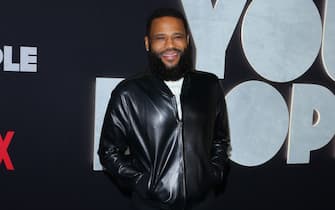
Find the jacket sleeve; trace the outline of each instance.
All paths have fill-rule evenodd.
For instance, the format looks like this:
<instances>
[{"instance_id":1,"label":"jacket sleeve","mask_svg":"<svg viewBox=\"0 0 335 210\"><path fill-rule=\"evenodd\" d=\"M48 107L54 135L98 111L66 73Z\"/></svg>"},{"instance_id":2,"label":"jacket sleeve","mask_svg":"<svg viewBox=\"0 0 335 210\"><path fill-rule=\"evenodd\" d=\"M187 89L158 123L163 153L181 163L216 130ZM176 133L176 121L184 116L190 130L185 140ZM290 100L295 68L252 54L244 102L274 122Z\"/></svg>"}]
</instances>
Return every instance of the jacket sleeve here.
<instances>
[{"instance_id":1,"label":"jacket sleeve","mask_svg":"<svg viewBox=\"0 0 335 210\"><path fill-rule=\"evenodd\" d=\"M127 139L129 135L129 124L127 116L127 110L126 101L124 97L123 97L115 91L113 91L106 111L101 133L100 143L98 152L100 159L100 161L106 172L111 175L120 186L124 190L131 190L137 181L141 178L142 174L134 167L132 159L131 154L125 154L128 148Z\"/></svg>"},{"instance_id":2,"label":"jacket sleeve","mask_svg":"<svg viewBox=\"0 0 335 210\"><path fill-rule=\"evenodd\" d=\"M212 148L211 155L212 153L211 161L213 168L212 174L214 178L214 181L217 185L223 182L224 178L227 174L229 169L229 163L228 150L230 147L230 139L228 119L228 114L227 112L225 98L219 81L217 81L217 89L218 97L216 117L214 131L214 135L212 143Z\"/></svg>"}]
</instances>

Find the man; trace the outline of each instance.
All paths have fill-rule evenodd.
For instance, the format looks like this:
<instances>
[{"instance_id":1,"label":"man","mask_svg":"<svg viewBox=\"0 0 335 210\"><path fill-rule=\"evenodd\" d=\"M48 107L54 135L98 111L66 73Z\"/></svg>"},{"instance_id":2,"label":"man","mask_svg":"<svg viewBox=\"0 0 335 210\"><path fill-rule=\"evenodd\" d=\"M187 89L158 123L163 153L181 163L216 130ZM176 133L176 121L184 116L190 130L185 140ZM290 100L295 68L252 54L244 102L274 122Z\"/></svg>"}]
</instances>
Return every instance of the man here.
<instances>
[{"instance_id":1,"label":"man","mask_svg":"<svg viewBox=\"0 0 335 210\"><path fill-rule=\"evenodd\" d=\"M99 150L100 160L105 169L123 189L129 190L132 194L132 199L138 209L174 209L178 210L199 208L198 204L212 196L213 189L222 182L225 175L228 161L226 152L229 138L227 115L224 98L219 82L216 76L209 73L194 71L193 67L189 31L185 17L175 9L157 9L148 20L145 41L145 46L148 53L150 72L121 82L112 93L107 109L103 125Z\"/></svg>"}]
</instances>

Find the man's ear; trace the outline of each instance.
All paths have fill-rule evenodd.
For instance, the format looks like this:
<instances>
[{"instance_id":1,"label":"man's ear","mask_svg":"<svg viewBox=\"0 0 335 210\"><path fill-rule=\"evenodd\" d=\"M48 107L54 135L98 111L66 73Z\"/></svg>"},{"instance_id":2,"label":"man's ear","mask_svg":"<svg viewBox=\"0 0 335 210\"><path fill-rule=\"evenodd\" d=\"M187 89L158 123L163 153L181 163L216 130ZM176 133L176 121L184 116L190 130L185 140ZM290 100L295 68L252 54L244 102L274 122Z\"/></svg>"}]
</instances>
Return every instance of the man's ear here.
<instances>
[{"instance_id":1,"label":"man's ear","mask_svg":"<svg viewBox=\"0 0 335 210\"><path fill-rule=\"evenodd\" d=\"M148 46L150 46L149 41L149 37L147 36L144 37L145 47L146 51L149 51L150 47Z\"/></svg>"}]
</instances>

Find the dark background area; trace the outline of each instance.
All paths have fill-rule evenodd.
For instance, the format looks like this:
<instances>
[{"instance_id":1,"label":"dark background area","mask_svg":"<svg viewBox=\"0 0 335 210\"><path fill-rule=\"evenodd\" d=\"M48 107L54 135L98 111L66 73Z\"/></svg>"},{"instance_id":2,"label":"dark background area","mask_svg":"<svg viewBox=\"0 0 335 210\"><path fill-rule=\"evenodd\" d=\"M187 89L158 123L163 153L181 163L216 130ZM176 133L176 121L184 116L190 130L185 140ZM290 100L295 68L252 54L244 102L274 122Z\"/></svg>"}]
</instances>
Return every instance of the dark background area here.
<instances>
[{"instance_id":1,"label":"dark background area","mask_svg":"<svg viewBox=\"0 0 335 210\"><path fill-rule=\"evenodd\" d=\"M9 1L1 2L0 47L7 45L14 47L14 63L19 61L19 46L38 46L38 73L17 73L0 71L0 133L3 137L8 130L15 130L15 135L9 147L8 152L15 167L15 171L7 171L3 163L0 166L0 210L43 209L92 209L101 210L106 209L128 210L129 201L102 172L94 172L92 168L93 155L94 107L95 77L126 77L144 71L147 63L143 40L146 17L157 7L172 7L181 8L180 0L161 0L117 1L98 0L90 2L78 1L61 2ZM335 193L334 138L331 143L319 150L312 152L310 164L286 165L286 145L275 157L263 165L255 167L244 167L233 163L225 191L217 200L216 209L240 210L245 209L267 209L278 210L285 209L328 210L335 208L334 197ZM240 38L241 20L227 49L225 79L223 83L226 91L243 81L253 79L267 82L277 88L286 99L288 96L292 83L271 83L258 76L251 68L246 60L242 50ZM319 56L309 71L293 83L314 83L325 86L335 93L335 83L326 76ZM322 11L324 0L315 0L316 5Z\"/></svg>"}]
</instances>

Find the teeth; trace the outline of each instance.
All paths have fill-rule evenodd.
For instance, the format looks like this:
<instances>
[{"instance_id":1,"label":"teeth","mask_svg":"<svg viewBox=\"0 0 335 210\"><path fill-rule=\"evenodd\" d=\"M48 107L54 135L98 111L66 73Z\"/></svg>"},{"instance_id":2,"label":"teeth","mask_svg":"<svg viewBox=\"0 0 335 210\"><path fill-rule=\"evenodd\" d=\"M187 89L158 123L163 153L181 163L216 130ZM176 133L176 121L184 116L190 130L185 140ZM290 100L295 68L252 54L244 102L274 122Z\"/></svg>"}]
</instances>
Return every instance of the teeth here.
<instances>
[{"instance_id":1,"label":"teeth","mask_svg":"<svg viewBox=\"0 0 335 210\"><path fill-rule=\"evenodd\" d=\"M172 53L174 54L165 54L162 56L167 57L172 57L177 55L177 53Z\"/></svg>"},{"instance_id":2,"label":"teeth","mask_svg":"<svg viewBox=\"0 0 335 210\"><path fill-rule=\"evenodd\" d=\"M164 55L162 56L176 56L177 54L177 52L167 52L162 54Z\"/></svg>"}]
</instances>

